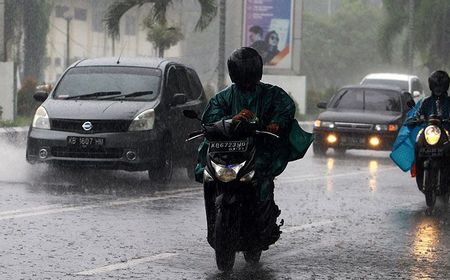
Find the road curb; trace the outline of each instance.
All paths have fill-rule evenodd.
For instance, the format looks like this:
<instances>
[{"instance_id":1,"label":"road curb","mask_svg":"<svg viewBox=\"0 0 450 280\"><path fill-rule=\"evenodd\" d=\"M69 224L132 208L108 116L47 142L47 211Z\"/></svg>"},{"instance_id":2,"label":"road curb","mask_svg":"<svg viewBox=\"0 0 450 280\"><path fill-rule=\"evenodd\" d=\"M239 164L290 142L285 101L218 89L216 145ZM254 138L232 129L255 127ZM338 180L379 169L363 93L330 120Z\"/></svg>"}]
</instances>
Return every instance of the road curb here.
<instances>
[{"instance_id":1,"label":"road curb","mask_svg":"<svg viewBox=\"0 0 450 280\"><path fill-rule=\"evenodd\" d=\"M28 131L29 127L1 127L0 130L0 139L2 140L6 140L9 142L17 144L25 143L26 141Z\"/></svg>"}]
</instances>

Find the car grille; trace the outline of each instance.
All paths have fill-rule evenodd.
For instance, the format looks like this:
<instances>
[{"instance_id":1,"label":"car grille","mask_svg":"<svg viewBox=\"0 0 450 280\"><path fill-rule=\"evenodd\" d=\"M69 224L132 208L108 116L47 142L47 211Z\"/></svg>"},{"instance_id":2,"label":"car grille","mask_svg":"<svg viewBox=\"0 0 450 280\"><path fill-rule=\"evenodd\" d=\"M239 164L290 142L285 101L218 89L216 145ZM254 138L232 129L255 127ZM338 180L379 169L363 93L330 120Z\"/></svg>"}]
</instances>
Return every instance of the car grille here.
<instances>
[{"instance_id":1,"label":"car grille","mask_svg":"<svg viewBox=\"0 0 450 280\"><path fill-rule=\"evenodd\" d=\"M89 120L92 124L92 129L86 132L81 126L88 120L82 120L60 119L51 119L51 130L74 132L87 134L96 133L119 132L124 132L128 131L129 126L132 122L129 120Z\"/></svg>"},{"instance_id":2,"label":"car grille","mask_svg":"<svg viewBox=\"0 0 450 280\"><path fill-rule=\"evenodd\" d=\"M355 123L337 122L335 124L336 128L354 129L363 130L372 130L373 128L373 124Z\"/></svg>"},{"instance_id":3,"label":"car grille","mask_svg":"<svg viewBox=\"0 0 450 280\"><path fill-rule=\"evenodd\" d=\"M94 159L95 158L106 159L121 158L123 154L123 150L119 148L111 148L86 150L76 149L64 147L52 147L51 152L52 156L56 157L79 158L90 158Z\"/></svg>"}]
</instances>

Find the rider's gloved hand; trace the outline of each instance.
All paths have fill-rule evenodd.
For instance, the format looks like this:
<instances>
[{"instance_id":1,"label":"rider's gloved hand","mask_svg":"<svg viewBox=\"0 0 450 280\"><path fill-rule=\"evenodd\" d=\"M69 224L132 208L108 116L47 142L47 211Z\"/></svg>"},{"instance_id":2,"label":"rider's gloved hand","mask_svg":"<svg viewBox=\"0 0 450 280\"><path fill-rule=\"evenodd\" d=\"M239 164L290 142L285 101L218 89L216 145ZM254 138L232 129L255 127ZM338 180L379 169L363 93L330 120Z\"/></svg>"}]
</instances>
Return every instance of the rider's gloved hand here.
<instances>
[{"instance_id":1,"label":"rider's gloved hand","mask_svg":"<svg viewBox=\"0 0 450 280\"><path fill-rule=\"evenodd\" d=\"M269 132L276 134L278 133L279 129L279 124L275 123L270 123L270 124L266 126L266 130Z\"/></svg>"},{"instance_id":2,"label":"rider's gloved hand","mask_svg":"<svg viewBox=\"0 0 450 280\"><path fill-rule=\"evenodd\" d=\"M243 109L243 110L232 118L233 121L238 122L236 121L246 120L250 120L254 118L255 116L255 114L251 111L247 109Z\"/></svg>"}]
</instances>

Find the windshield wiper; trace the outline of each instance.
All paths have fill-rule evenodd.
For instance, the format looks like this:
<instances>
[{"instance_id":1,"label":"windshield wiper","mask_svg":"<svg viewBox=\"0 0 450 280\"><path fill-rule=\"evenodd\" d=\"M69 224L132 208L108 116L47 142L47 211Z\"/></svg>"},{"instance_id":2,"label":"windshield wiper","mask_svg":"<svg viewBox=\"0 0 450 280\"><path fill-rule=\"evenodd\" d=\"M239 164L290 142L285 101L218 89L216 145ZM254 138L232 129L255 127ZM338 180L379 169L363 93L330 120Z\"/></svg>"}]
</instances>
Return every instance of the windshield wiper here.
<instances>
[{"instance_id":1,"label":"windshield wiper","mask_svg":"<svg viewBox=\"0 0 450 280\"><path fill-rule=\"evenodd\" d=\"M104 96L103 98L98 98L101 99L124 99L130 97L137 97L141 96L154 94L153 93L153 91L136 91L138 92L134 92L126 94L120 94L108 96Z\"/></svg>"},{"instance_id":2,"label":"windshield wiper","mask_svg":"<svg viewBox=\"0 0 450 280\"><path fill-rule=\"evenodd\" d=\"M71 96L70 96L64 99L81 99L93 97L97 97L98 100L100 98L98 97L113 96L111 95L117 96L121 94L121 92L119 91L101 91L97 92L86 94Z\"/></svg>"}]
</instances>

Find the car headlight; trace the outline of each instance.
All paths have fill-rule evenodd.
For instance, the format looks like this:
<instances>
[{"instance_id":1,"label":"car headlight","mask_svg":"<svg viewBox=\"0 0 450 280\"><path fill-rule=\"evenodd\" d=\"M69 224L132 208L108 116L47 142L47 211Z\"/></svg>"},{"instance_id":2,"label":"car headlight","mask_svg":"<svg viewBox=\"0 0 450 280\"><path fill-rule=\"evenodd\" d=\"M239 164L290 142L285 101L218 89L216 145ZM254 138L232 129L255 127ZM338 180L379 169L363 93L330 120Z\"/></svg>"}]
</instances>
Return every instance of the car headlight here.
<instances>
[{"instance_id":1,"label":"car headlight","mask_svg":"<svg viewBox=\"0 0 450 280\"><path fill-rule=\"evenodd\" d=\"M316 120L314 124L315 127L332 128L334 128L335 127L334 122L324 121Z\"/></svg>"},{"instance_id":2,"label":"car headlight","mask_svg":"<svg viewBox=\"0 0 450 280\"><path fill-rule=\"evenodd\" d=\"M229 182L235 180L237 177L237 175L241 168L245 165L245 161L239 164L227 165L227 166L214 163L215 162L211 161L212 167L213 167L216 174L216 178L223 182Z\"/></svg>"},{"instance_id":3,"label":"car headlight","mask_svg":"<svg viewBox=\"0 0 450 280\"><path fill-rule=\"evenodd\" d=\"M375 126L375 130L378 131L388 131L393 132L397 131L398 127L398 125L394 124L384 125L378 124L376 125Z\"/></svg>"},{"instance_id":4,"label":"car headlight","mask_svg":"<svg viewBox=\"0 0 450 280\"><path fill-rule=\"evenodd\" d=\"M32 126L33 128L46 129L50 129L50 122L47 111L46 110L43 106L40 106L36 111L36 112L33 119Z\"/></svg>"},{"instance_id":5,"label":"car headlight","mask_svg":"<svg viewBox=\"0 0 450 280\"><path fill-rule=\"evenodd\" d=\"M154 128L155 114L154 109L150 109L143 112L136 116L130 125L129 130L130 131L141 131L150 130Z\"/></svg>"},{"instance_id":6,"label":"car headlight","mask_svg":"<svg viewBox=\"0 0 450 280\"><path fill-rule=\"evenodd\" d=\"M431 125L427 127L424 132L425 134L425 139L428 144L433 145L434 145L439 142L439 140L441 136L441 131L439 127L432 125Z\"/></svg>"},{"instance_id":7,"label":"car headlight","mask_svg":"<svg viewBox=\"0 0 450 280\"><path fill-rule=\"evenodd\" d=\"M384 131L388 130L388 126L386 125L382 125L378 124L376 125L375 126L375 130L378 131Z\"/></svg>"}]
</instances>

